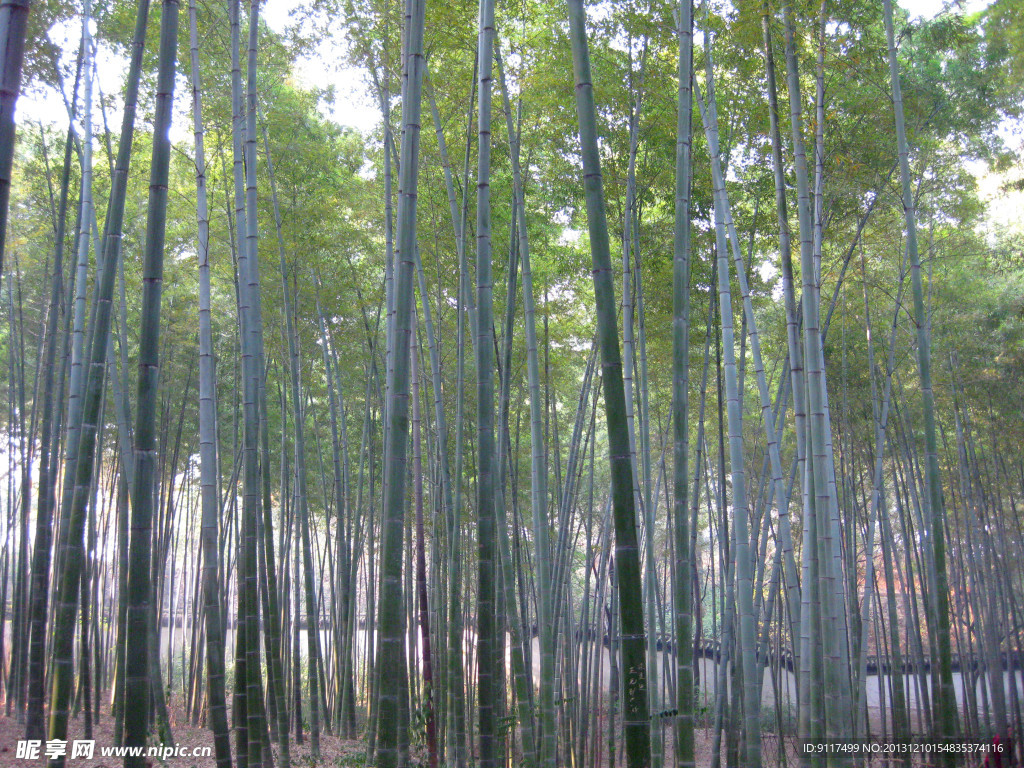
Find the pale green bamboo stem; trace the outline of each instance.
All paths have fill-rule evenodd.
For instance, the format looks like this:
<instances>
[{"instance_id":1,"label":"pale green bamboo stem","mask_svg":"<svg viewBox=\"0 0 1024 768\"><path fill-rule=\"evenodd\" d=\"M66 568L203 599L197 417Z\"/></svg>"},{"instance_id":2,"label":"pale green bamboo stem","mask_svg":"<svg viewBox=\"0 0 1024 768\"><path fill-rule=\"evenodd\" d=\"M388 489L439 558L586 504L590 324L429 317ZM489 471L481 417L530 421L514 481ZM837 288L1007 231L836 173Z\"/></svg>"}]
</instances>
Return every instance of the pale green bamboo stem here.
<instances>
[{"instance_id":1,"label":"pale green bamboo stem","mask_svg":"<svg viewBox=\"0 0 1024 768\"><path fill-rule=\"evenodd\" d=\"M212 335L209 248L209 216L206 185L206 172L196 5L195 0L189 1L190 74L192 97L197 199L199 294L199 377L200 480L202 512L201 535L203 563L203 584L207 666L208 710L218 768L231 768L230 743L225 696L223 628L218 580L219 556L217 546L219 513L217 495L218 476L216 426L216 378Z\"/></svg>"},{"instance_id":2,"label":"pale green bamboo stem","mask_svg":"<svg viewBox=\"0 0 1024 768\"><path fill-rule=\"evenodd\" d=\"M736 611L739 622L738 646L743 678L743 710L746 748L743 765L754 767L761 765L760 722L760 694L761 684L755 662L756 642L753 615L753 581L750 551L749 514L743 451L742 420L738 389L733 317L726 236L725 200L720 192L714 205L716 230L717 278L724 364L726 409L729 443L729 464L732 483L733 528L735 537L733 559L735 566ZM694 87L705 123L705 130L709 137L709 149L715 164L717 159L717 120L709 60L708 99L706 108L696 83Z\"/></svg>"}]
</instances>

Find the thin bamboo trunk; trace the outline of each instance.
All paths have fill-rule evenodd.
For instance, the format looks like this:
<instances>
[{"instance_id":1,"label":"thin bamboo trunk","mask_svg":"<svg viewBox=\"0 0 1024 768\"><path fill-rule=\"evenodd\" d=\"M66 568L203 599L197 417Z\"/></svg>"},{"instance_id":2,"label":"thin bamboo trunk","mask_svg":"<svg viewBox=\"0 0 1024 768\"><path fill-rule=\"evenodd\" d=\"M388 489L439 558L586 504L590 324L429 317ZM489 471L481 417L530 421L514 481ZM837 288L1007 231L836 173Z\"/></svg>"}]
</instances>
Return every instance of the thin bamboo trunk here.
<instances>
[{"instance_id":1,"label":"thin bamboo trunk","mask_svg":"<svg viewBox=\"0 0 1024 768\"><path fill-rule=\"evenodd\" d=\"M517 222L518 244L522 275L530 418L531 462L531 506L536 558L536 574L538 605L538 622L540 650L539 722L540 744L539 764L548 768L554 765L556 757L553 683L554 675L554 647L553 636L550 539L550 528L548 522L547 459L541 416L540 374L536 325L536 310L524 196L524 186L519 154L520 146L512 127L511 108L506 82L499 64L499 77L506 117L506 130L512 149L512 163Z\"/></svg>"},{"instance_id":2,"label":"thin bamboo trunk","mask_svg":"<svg viewBox=\"0 0 1024 768\"><path fill-rule=\"evenodd\" d=\"M737 654L742 671L745 749L744 765L757 766L761 765L760 722L760 693L761 683L755 661L756 642L753 609L753 579L750 549L749 512L743 450L742 417L738 388L732 305L726 237L726 202L724 189L718 187L714 207L716 224L717 278L724 362L726 411L728 427L729 463L732 485L733 534L735 538L733 557L735 564L736 611L739 624ZM718 165L717 118L709 56L708 61L708 105L700 104L713 165ZM721 184L721 171L716 176L716 187Z\"/></svg>"},{"instance_id":3,"label":"thin bamboo trunk","mask_svg":"<svg viewBox=\"0 0 1024 768\"><path fill-rule=\"evenodd\" d=\"M277 206L276 187L272 186L275 205L275 218L277 225L285 327L289 354L288 369L290 378L294 427L295 473L295 501L301 529L301 539L307 619L307 658L309 665L308 681L310 693L310 727L311 755L314 760L319 759L320 749L320 690L317 666L320 662L319 621L319 606L314 589L314 579L319 570L314 568L306 470L305 417L302 407L303 395L300 380L301 361L299 355L298 339L293 320L292 301L287 279L284 245L280 229L280 214Z\"/></svg>"},{"instance_id":4,"label":"thin bamboo trunk","mask_svg":"<svg viewBox=\"0 0 1024 768\"><path fill-rule=\"evenodd\" d=\"M414 492L416 512L416 572L420 639L423 657L424 708L427 746L430 768L438 768L438 755L435 712L433 702L433 682L427 578L423 515L423 478L420 406L420 384L417 345L412 344L412 411Z\"/></svg>"},{"instance_id":5,"label":"thin bamboo trunk","mask_svg":"<svg viewBox=\"0 0 1024 768\"><path fill-rule=\"evenodd\" d=\"M231 760L225 689L223 626L218 580L219 561L218 542L219 513L217 496L218 470L216 423L216 378L213 344L210 298L209 219L206 184L206 173L196 6L195 0L189 1L190 72L192 97L197 199L199 294L199 322L200 478L202 513L201 540L203 563L203 586L206 647L209 724L214 736L214 748L218 768L230 768Z\"/></svg>"},{"instance_id":6,"label":"thin bamboo trunk","mask_svg":"<svg viewBox=\"0 0 1024 768\"><path fill-rule=\"evenodd\" d=\"M495 598L496 591L494 498L497 470L495 463L494 356L492 343L493 303L490 183L491 149L491 115L494 21L494 0L480 0L478 47L478 161L477 170L476 285L477 307L475 352L477 368L477 516L478 562L477 627L477 693L479 724L480 768L492 768L496 763L496 706L499 687L496 651L497 641Z\"/></svg>"},{"instance_id":7,"label":"thin bamboo trunk","mask_svg":"<svg viewBox=\"0 0 1024 768\"><path fill-rule=\"evenodd\" d=\"M938 464L934 395L931 376L931 352L930 325L926 318L920 258L918 251L915 203L911 187L908 144L904 119L902 93L894 31L892 1L884 0L883 9L888 47L888 56L893 98L903 205L906 226L907 252L910 263L917 341L917 354L924 418L927 493L925 507L932 547L936 580L931 589L937 623L936 638L938 653L938 685L935 691L937 715L936 722L937 732L945 738L953 738L959 731L956 701L952 678L949 602L949 589L945 557L945 513L942 492L942 481ZM952 766L951 754L945 762Z\"/></svg>"},{"instance_id":8,"label":"thin bamboo trunk","mask_svg":"<svg viewBox=\"0 0 1024 768\"><path fill-rule=\"evenodd\" d=\"M680 0L678 36L679 75L676 141L675 214L673 268L673 372L672 405L674 468L672 506L675 554L673 593L674 597L676 666L676 716L674 749L678 768L689 768L695 765L693 635L691 562L692 558L688 500L690 277L691 242L690 235L690 206L692 131L693 29L692 0Z\"/></svg>"}]
</instances>

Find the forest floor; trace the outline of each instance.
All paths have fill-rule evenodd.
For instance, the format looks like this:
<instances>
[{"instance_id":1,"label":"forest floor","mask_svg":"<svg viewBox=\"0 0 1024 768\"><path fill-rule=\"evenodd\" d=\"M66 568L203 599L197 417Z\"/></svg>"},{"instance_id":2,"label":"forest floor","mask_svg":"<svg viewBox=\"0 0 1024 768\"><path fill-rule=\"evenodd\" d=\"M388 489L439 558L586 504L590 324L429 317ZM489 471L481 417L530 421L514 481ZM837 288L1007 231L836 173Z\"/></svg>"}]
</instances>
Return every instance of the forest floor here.
<instances>
[{"instance_id":1,"label":"forest floor","mask_svg":"<svg viewBox=\"0 0 1024 768\"><path fill-rule=\"evenodd\" d=\"M173 746L179 748L179 756L171 755L163 759L154 756L146 759L147 768L207 768L215 765L213 757L195 756L196 750L212 752L212 735L206 727L195 727L185 721L181 712L172 708L171 715ZM321 733L321 760L315 763L311 760L308 734L302 745L291 743L292 765L301 768L340 768L364 765L365 746L363 741L345 740ZM69 741L66 748L67 768L121 768L122 757L103 756L102 750L113 745L113 719L105 715L93 730L95 744L92 758L72 757L74 740L83 740L83 721L81 717L72 719L69 730ZM0 768L37 768L46 765L45 742L40 746L38 755L30 757L18 753L18 744L24 737L24 726L13 717L0 716ZM764 734L762 744L762 764L764 768L798 765L797 745L794 739L786 739L786 756L780 760L778 736ZM697 728L695 735L696 767L703 768L711 765L713 748L712 730ZM871 768L885 768L897 764L878 757L866 763ZM933 760L921 760L918 754L912 762L914 768L933 765ZM983 759L957 761L956 765L981 766ZM664 765L671 765L671 743L666 743L667 758ZM423 758L422 764L426 764L425 755L414 754L414 758ZM607 753L601 756L601 764L607 761ZM275 747L275 766L278 757ZM723 740L723 763L725 747Z\"/></svg>"},{"instance_id":2,"label":"forest floor","mask_svg":"<svg viewBox=\"0 0 1024 768\"><path fill-rule=\"evenodd\" d=\"M179 755L170 755L164 759L149 756L145 763L153 768L168 766L175 768L205 768L216 765L213 757L193 756L208 749L212 755L213 738L207 727L195 727L185 720L181 712L171 708L173 743L162 746L178 748ZM302 745L291 742L292 765L307 768L314 766L362 766L365 747L362 741L351 741L324 734L320 738L321 761L315 763L311 760L308 733ZM92 758L72 757L74 740L84 740L84 724L81 717L73 719L70 724L66 752L66 768L121 768L122 757L102 756L102 750L113 745L113 718L104 714L99 724L94 724L93 735L95 742ZM24 725L15 718L0 716L0 768L40 768L46 764L45 742L40 746L38 755L34 758L18 755L18 744L24 737ZM275 747L275 766L278 757Z\"/></svg>"}]
</instances>

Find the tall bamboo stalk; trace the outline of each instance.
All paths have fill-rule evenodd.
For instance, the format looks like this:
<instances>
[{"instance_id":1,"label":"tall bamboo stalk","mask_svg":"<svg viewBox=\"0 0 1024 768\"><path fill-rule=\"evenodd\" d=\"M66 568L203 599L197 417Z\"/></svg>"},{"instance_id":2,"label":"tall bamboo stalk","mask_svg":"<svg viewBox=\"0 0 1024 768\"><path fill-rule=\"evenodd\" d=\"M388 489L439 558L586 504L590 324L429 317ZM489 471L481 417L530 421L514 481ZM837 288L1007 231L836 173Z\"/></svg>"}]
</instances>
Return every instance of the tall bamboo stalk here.
<instances>
[{"instance_id":1,"label":"tall bamboo stalk","mask_svg":"<svg viewBox=\"0 0 1024 768\"><path fill-rule=\"evenodd\" d=\"M767 1L762 9L762 28L766 57L766 67L769 107L769 122L772 146L772 163L776 197L776 216L779 229L780 263L783 281L791 389L793 394L795 429L797 446L796 475L802 476L803 463L806 459L806 389L792 266L792 253L783 162L775 64L769 10ZM788 603L791 620L791 640L793 645L795 666L799 666L799 646L797 638L801 621L800 610L801 600L786 580L789 588Z\"/></svg>"},{"instance_id":2,"label":"tall bamboo stalk","mask_svg":"<svg viewBox=\"0 0 1024 768\"><path fill-rule=\"evenodd\" d=\"M15 106L20 91L22 66L30 0L4 0L0 5L0 274L3 274L3 259L5 247L15 140Z\"/></svg>"},{"instance_id":3,"label":"tall bamboo stalk","mask_svg":"<svg viewBox=\"0 0 1024 768\"><path fill-rule=\"evenodd\" d=\"M258 435L260 446L260 458L256 459L254 443L253 456L257 481L251 489L252 496L243 527L245 609L247 613L245 650L247 655L245 670L247 733L250 763L256 768L262 767L265 742L268 738L260 658L259 573L260 527L265 526L270 503L269 444L265 382L265 363L259 275L258 241L257 128L258 89L257 84L258 58L259 0L252 0L249 4L244 143L246 228L244 238L246 257L244 273L240 268L240 279L245 282L250 308L250 322L247 327L251 343L250 383L255 395L255 408L258 424L253 427L254 438ZM273 565L268 558L267 569Z\"/></svg>"},{"instance_id":4,"label":"tall bamboo stalk","mask_svg":"<svg viewBox=\"0 0 1024 768\"><path fill-rule=\"evenodd\" d=\"M586 31L585 11L582 0L568 0L570 31L588 223L593 264L593 274L602 365L616 540L616 568L620 595L619 610L622 633L623 672L625 681L624 720L628 768L648 766L651 760L643 608L636 515L621 356L619 343L609 241L597 138L596 116Z\"/></svg>"},{"instance_id":5,"label":"tall bamboo stalk","mask_svg":"<svg viewBox=\"0 0 1024 768\"><path fill-rule=\"evenodd\" d=\"M287 279L287 269L275 186L272 186L278 235L279 255L285 325L289 356L288 367L291 389L294 426L295 474L295 501L301 529L304 587L307 611L307 656L309 667L311 756L318 760L320 752L320 728L319 677L316 669L320 659L319 624L319 611L314 586L315 570L313 561L311 528L309 517L306 469L306 454L302 388L300 382L301 365L297 334L293 319L293 305ZM267 151L268 162L271 157Z\"/></svg>"},{"instance_id":6,"label":"tall bamboo stalk","mask_svg":"<svg viewBox=\"0 0 1024 768\"><path fill-rule=\"evenodd\" d=\"M394 372L387 411L388 423L379 620L379 641L376 664L379 692L376 732L376 762L382 768L390 768L399 765L401 685L405 672L405 657L403 623L402 557L405 510L406 457L409 434L409 374L412 325L414 251L416 244L417 183L423 65L423 41L425 0L411 0L407 12L405 48L409 78L402 109L404 126L400 157L400 201L398 221L398 264L395 289L395 339Z\"/></svg>"},{"instance_id":7,"label":"tall bamboo stalk","mask_svg":"<svg viewBox=\"0 0 1024 768\"><path fill-rule=\"evenodd\" d=\"M690 259L691 255L690 212L692 132L693 29L692 0L679 0L678 40L679 72L676 142L675 213L673 267L673 373L672 404L674 473L673 478L673 511L675 556L673 593L674 597L677 688L676 693L675 755L677 768L689 768L695 765L693 638L691 553L688 495L689 408Z\"/></svg>"},{"instance_id":8,"label":"tall bamboo stalk","mask_svg":"<svg viewBox=\"0 0 1024 768\"><path fill-rule=\"evenodd\" d=\"M216 391L216 377L213 347L210 294L209 233L210 216L208 208L196 2L189 0L190 73L192 97L196 176L198 244L197 251L199 278L199 377L200 481L202 510L201 539L203 562L203 588L206 637L207 679L210 727L213 732L215 753L218 768L230 768L231 758L225 692L223 625L218 579L220 561L218 549L219 512L217 494L218 477Z\"/></svg>"},{"instance_id":9,"label":"tall bamboo stalk","mask_svg":"<svg viewBox=\"0 0 1024 768\"><path fill-rule=\"evenodd\" d=\"M233 193L235 235L233 239L237 256L236 285L239 325L239 346L241 361L243 426L242 435L242 502L235 539L237 577L236 582L235 663L232 720L236 742L236 759L240 768L258 764L258 756L250 754L247 677L250 614L256 599L256 572L255 521L258 513L260 476L257 450L259 417L257 400L258 360L253 325L257 322L249 276L250 260L245 187L245 164L243 145L245 126L241 63L241 39L240 0L231 0L228 5L231 46Z\"/></svg>"},{"instance_id":10,"label":"tall bamboo stalk","mask_svg":"<svg viewBox=\"0 0 1024 768\"><path fill-rule=\"evenodd\" d=\"M129 599L125 699L125 746L145 746L149 722L150 695L149 625L153 621L150 564L154 479L156 464L156 426L157 390L159 377L160 313L169 168L171 146L170 137L178 36L178 0L163 0L162 5L157 92L143 278L142 326L140 331L135 442L136 461L129 552ZM125 768L142 768L146 760L141 757L125 757Z\"/></svg>"},{"instance_id":11,"label":"tall bamboo stalk","mask_svg":"<svg viewBox=\"0 0 1024 768\"><path fill-rule=\"evenodd\" d=\"M438 768L438 758L434 702L429 612L423 515L423 478L420 403L420 382L417 345L413 344L411 349L412 359L412 419L413 441L413 471L416 514L416 568L418 615L423 658L424 703L426 722L426 736L430 768Z\"/></svg>"},{"instance_id":12,"label":"tall bamboo stalk","mask_svg":"<svg viewBox=\"0 0 1024 768\"><path fill-rule=\"evenodd\" d=\"M495 592L496 575L494 549L495 538L494 501L496 475L494 421L494 358L492 342L493 306L490 181L491 147L491 116L494 16L494 0L481 0L479 13L478 68L478 143L476 233L476 285L477 307L475 352L477 367L477 505L478 535L477 656L477 692L479 723L480 768L492 768L495 764L496 699L499 687L497 683Z\"/></svg>"}]
</instances>

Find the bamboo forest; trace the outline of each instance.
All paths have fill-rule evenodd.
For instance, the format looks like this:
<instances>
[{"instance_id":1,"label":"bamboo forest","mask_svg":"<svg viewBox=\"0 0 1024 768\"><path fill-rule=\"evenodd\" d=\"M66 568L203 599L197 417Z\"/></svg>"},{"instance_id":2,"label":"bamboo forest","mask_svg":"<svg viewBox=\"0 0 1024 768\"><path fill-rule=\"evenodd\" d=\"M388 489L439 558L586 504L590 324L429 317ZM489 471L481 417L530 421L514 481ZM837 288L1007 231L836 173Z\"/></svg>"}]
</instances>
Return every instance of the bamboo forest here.
<instances>
[{"instance_id":1,"label":"bamboo forest","mask_svg":"<svg viewBox=\"0 0 1024 768\"><path fill-rule=\"evenodd\" d=\"M0 0L0 767L759 768L1021 766L1024 746L1024 0Z\"/></svg>"}]
</instances>

